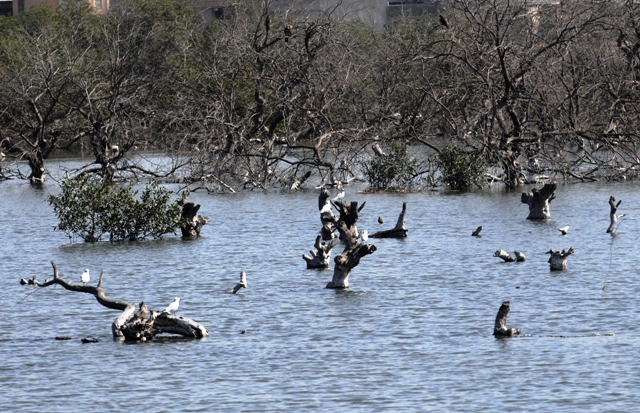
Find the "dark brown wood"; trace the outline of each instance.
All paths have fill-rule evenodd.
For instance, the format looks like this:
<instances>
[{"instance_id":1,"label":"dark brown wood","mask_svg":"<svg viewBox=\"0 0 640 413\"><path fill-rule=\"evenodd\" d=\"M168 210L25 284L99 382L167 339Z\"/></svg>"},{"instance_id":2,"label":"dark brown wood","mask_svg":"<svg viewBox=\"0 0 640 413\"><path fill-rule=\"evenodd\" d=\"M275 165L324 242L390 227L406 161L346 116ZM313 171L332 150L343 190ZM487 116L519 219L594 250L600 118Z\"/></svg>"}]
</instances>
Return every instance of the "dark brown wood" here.
<instances>
[{"instance_id":1,"label":"dark brown wood","mask_svg":"<svg viewBox=\"0 0 640 413\"><path fill-rule=\"evenodd\" d=\"M399 216L396 224L393 229L380 231L374 233L368 236L374 238L402 238L407 237L407 233L408 231L405 225L406 208L407 202L403 202L402 210Z\"/></svg>"},{"instance_id":2,"label":"dark brown wood","mask_svg":"<svg viewBox=\"0 0 640 413\"><path fill-rule=\"evenodd\" d=\"M135 306L132 304L108 298L102 286L104 271L101 271L100 277L96 286L82 285L76 285L66 281L60 277L56 264L52 260L53 278L42 283L33 278L35 286L44 288L53 285L60 285L68 291L92 294L100 304L107 308L121 311L121 313L112 324L112 333L115 338L122 338L127 341L147 340L161 333L178 334L186 337L201 338L208 336L208 331L201 325L192 320L181 317L172 316L167 313L149 311L143 301L140 305L140 310L134 314Z\"/></svg>"},{"instance_id":3,"label":"dark brown wood","mask_svg":"<svg viewBox=\"0 0 640 413\"><path fill-rule=\"evenodd\" d=\"M482 229L482 226L478 226L480 227L477 227L475 231L473 231L471 235L477 237L481 237L480 233Z\"/></svg>"},{"instance_id":4,"label":"dark brown wood","mask_svg":"<svg viewBox=\"0 0 640 413\"><path fill-rule=\"evenodd\" d=\"M612 233L617 223L619 218L621 218L625 216L625 214L616 215L617 210L622 201L621 200L619 200L616 205L615 199L612 195L609 200L610 210L610 224L606 232L607 233Z\"/></svg>"},{"instance_id":5,"label":"dark brown wood","mask_svg":"<svg viewBox=\"0 0 640 413\"><path fill-rule=\"evenodd\" d=\"M566 269L567 262L569 255L573 254L574 251L572 247L565 251L566 250L558 251L550 250L546 253L551 255L548 261L550 265L550 271L562 271Z\"/></svg>"},{"instance_id":6,"label":"dark brown wood","mask_svg":"<svg viewBox=\"0 0 640 413\"><path fill-rule=\"evenodd\" d=\"M196 215L200 208L200 205L196 205L192 202L188 202L183 205L182 212L182 217L181 230L183 238L194 238L198 237L201 230L204 225L209 222L209 218L201 215Z\"/></svg>"},{"instance_id":7,"label":"dark brown wood","mask_svg":"<svg viewBox=\"0 0 640 413\"><path fill-rule=\"evenodd\" d=\"M336 244L335 239L332 239L329 243L321 242L321 235L318 235L314 244L315 249L316 248L317 252L310 250L310 257L305 254L301 257L306 261L308 269L313 268L328 268L330 260L331 255L331 251Z\"/></svg>"},{"instance_id":8,"label":"dark brown wood","mask_svg":"<svg viewBox=\"0 0 640 413\"><path fill-rule=\"evenodd\" d=\"M527 204L529 207L529 215L526 219L537 220L550 219L549 203L555 198L554 192L558 185L554 182L545 184L542 189L538 190L537 188L532 189L532 191L528 193L523 193L521 196L521 202Z\"/></svg>"},{"instance_id":9,"label":"dark brown wood","mask_svg":"<svg viewBox=\"0 0 640 413\"><path fill-rule=\"evenodd\" d=\"M520 329L511 328L507 328L507 317L510 310L510 301L504 301L501 306L496 316L493 335L499 337L508 337L522 333Z\"/></svg>"}]
</instances>

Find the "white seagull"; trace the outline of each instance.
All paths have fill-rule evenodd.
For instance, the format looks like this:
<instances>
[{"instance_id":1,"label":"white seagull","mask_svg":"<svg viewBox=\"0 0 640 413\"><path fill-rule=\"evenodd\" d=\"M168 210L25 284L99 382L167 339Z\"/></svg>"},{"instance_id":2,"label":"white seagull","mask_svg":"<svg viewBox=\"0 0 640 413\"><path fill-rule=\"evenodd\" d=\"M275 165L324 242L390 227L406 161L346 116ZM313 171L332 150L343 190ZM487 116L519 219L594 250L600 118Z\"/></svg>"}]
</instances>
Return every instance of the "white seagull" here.
<instances>
[{"instance_id":1,"label":"white seagull","mask_svg":"<svg viewBox=\"0 0 640 413\"><path fill-rule=\"evenodd\" d=\"M558 228L558 229L561 233L562 235L566 235L568 233L569 227L570 226L566 226L562 227Z\"/></svg>"},{"instance_id":2,"label":"white seagull","mask_svg":"<svg viewBox=\"0 0 640 413\"><path fill-rule=\"evenodd\" d=\"M173 313L171 312L175 313L179 307L179 303L180 299L179 297L175 297L175 301L170 304L164 311L164 312Z\"/></svg>"},{"instance_id":3,"label":"white seagull","mask_svg":"<svg viewBox=\"0 0 640 413\"><path fill-rule=\"evenodd\" d=\"M81 282L86 285L90 280L90 270L88 269L86 269L84 273L81 274Z\"/></svg>"},{"instance_id":4,"label":"white seagull","mask_svg":"<svg viewBox=\"0 0 640 413\"><path fill-rule=\"evenodd\" d=\"M323 214L331 211L332 206L330 202L328 200L326 203L320 211L320 214Z\"/></svg>"},{"instance_id":5,"label":"white seagull","mask_svg":"<svg viewBox=\"0 0 640 413\"><path fill-rule=\"evenodd\" d=\"M341 192L337 194L335 198L333 198L333 201L336 201L340 199L345 197L345 190L342 190Z\"/></svg>"},{"instance_id":6,"label":"white seagull","mask_svg":"<svg viewBox=\"0 0 640 413\"><path fill-rule=\"evenodd\" d=\"M367 230L363 230L360 235L363 242L367 242L368 238L368 232Z\"/></svg>"}]
</instances>

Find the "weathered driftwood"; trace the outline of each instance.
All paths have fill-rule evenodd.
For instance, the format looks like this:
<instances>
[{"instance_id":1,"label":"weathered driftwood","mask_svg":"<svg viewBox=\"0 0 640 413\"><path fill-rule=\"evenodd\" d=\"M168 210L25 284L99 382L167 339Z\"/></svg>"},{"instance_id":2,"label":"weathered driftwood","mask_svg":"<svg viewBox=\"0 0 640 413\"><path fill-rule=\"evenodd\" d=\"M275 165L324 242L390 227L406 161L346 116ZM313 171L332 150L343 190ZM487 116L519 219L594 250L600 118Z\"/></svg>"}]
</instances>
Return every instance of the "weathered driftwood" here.
<instances>
[{"instance_id":1,"label":"weathered driftwood","mask_svg":"<svg viewBox=\"0 0 640 413\"><path fill-rule=\"evenodd\" d=\"M195 205L191 202L186 202L182 208L182 215L181 230L183 238L194 238L198 237L201 230L204 225L209 222L209 218L201 215L196 215L201 205Z\"/></svg>"},{"instance_id":2,"label":"weathered driftwood","mask_svg":"<svg viewBox=\"0 0 640 413\"><path fill-rule=\"evenodd\" d=\"M521 196L521 202L527 204L529 207L529 216L526 218L533 220L550 219L549 203L555 198L554 192L557 187L557 183L546 183L540 191L536 187L529 193L523 193Z\"/></svg>"},{"instance_id":3,"label":"weathered driftwood","mask_svg":"<svg viewBox=\"0 0 640 413\"><path fill-rule=\"evenodd\" d=\"M514 262L515 260L514 258L510 256L510 254L505 251L500 249L500 250L495 251L493 255L495 257L501 258L504 262Z\"/></svg>"},{"instance_id":4,"label":"weathered driftwood","mask_svg":"<svg viewBox=\"0 0 640 413\"><path fill-rule=\"evenodd\" d=\"M226 292L228 294L235 294L242 288L247 288L248 284L246 280L246 274L243 270L240 274L240 279L238 283L231 290Z\"/></svg>"},{"instance_id":5,"label":"weathered driftwood","mask_svg":"<svg viewBox=\"0 0 640 413\"><path fill-rule=\"evenodd\" d=\"M340 239L345 242L345 248L343 252L334 259L335 266L332 281L327 284L326 288L339 289L344 289L349 288L349 279L352 269L358 265L361 258L376 251L376 246L357 242L360 235L357 229L356 224L359 217L359 213L365 205L366 202L359 207L357 202L348 203L341 201L337 201L332 203L339 212L340 216L336 226L340 234Z\"/></svg>"},{"instance_id":6,"label":"weathered driftwood","mask_svg":"<svg viewBox=\"0 0 640 413\"><path fill-rule=\"evenodd\" d=\"M621 218L625 216L625 214L616 215L617 210L620 204L621 204L621 200L619 200L616 205L615 199L612 195L609 200L610 210L610 225L607 230L606 233L612 233L617 223L619 218Z\"/></svg>"},{"instance_id":7,"label":"weathered driftwood","mask_svg":"<svg viewBox=\"0 0 640 413\"><path fill-rule=\"evenodd\" d=\"M305 254L301 255L307 264L307 268L328 268L330 260L332 248L336 245L335 239L332 239L329 243L321 242L321 235L318 235L314 244L314 246L317 250L317 252L310 250L311 258Z\"/></svg>"},{"instance_id":8,"label":"weathered driftwood","mask_svg":"<svg viewBox=\"0 0 640 413\"><path fill-rule=\"evenodd\" d=\"M507 328L507 317L510 310L510 301L504 301L501 306L496 316L494 330L493 335L500 337L508 337L522 333L520 329L511 328Z\"/></svg>"},{"instance_id":9,"label":"weathered driftwood","mask_svg":"<svg viewBox=\"0 0 640 413\"><path fill-rule=\"evenodd\" d=\"M555 251L551 249L546 253L551 255L548 261L550 265L550 271L562 271L566 269L567 260L569 255L573 254L574 251L572 247L568 249L570 250Z\"/></svg>"},{"instance_id":10,"label":"weathered driftwood","mask_svg":"<svg viewBox=\"0 0 640 413\"><path fill-rule=\"evenodd\" d=\"M403 202L402 210L398 218L396 225L393 229L380 231L374 233L368 236L374 238L402 238L407 237L407 233L408 231L405 226L406 206L408 202Z\"/></svg>"},{"instance_id":11,"label":"weathered driftwood","mask_svg":"<svg viewBox=\"0 0 640 413\"><path fill-rule=\"evenodd\" d=\"M335 232L336 228L337 219L333 213L331 204L329 199L330 197L330 192L326 188L322 188L318 199L318 203L320 214L320 218L322 223L322 227L320 231L322 239L326 241L333 239L333 233Z\"/></svg>"},{"instance_id":12,"label":"weathered driftwood","mask_svg":"<svg viewBox=\"0 0 640 413\"><path fill-rule=\"evenodd\" d=\"M515 258L516 262L522 262L526 261L526 258L524 254L518 251L514 251Z\"/></svg>"},{"instance_id":13,"label":"weathered driftwood","mask_svg":"<svg viewBox=\"0 0 640 413\"><path fill-rule=\"evenodd\" d=\"M64 289L75 292L81 292L94 295L99 303L108 308L121 311L121 313L112 324L112 333L115 338L123 338L127 341L134 341L150 339L161 333L178 334L186 337L201 338L208 336L208 330L200 324L187 318L171 315L165 312L149 311L144 303L140 303L140 309L135 315L135 305L107 298L105 292L101 287L104 274L102 270L97 286L81 285L76 285L68 282L61 278L55 263L51 262L53 269L53 279L40 283L34 279L34 285L41 287L47 287L53 285L61 285Z\"/></svg>"},{"instance_id":14,"label":"weathered driftwood","mask_svg":"<svg viewBox=\"0 0 640 413\"><path fill-rule=\"evenodd\" d=\"M475 231L473 231L471 235L477 237L481 237L480 233L482 229L482 226L478 226L480 227L477 227Z\"/></svg>"}]
</instances>

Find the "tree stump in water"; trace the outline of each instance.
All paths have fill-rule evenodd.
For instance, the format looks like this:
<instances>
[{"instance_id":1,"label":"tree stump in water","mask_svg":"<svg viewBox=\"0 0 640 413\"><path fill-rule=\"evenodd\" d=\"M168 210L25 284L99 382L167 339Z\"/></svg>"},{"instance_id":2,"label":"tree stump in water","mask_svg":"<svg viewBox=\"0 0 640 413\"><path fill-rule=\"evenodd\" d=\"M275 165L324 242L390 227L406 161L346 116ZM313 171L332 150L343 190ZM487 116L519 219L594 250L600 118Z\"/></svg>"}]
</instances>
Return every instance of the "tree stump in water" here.
<instances>
[{"instance_id":1,"label":"tree stump in water","mask_svg":"<svg viewBox=\"0 0 640 413\"><path fill-rule=\"evenodd\" d=\"M361 258L376 251L376 246L362 243L358 243L359 234L356 225L361 210L365 206L366 202L359 207L357 202L345 203L347 202L337 201L332 203L339 212L340 216L336 226L340 234L340 239L346 243L344 251L334 259L335 266L332 281L327 284L325 288L338 289L344 289L349 288L349 278L351 274L351 270L359 264Z\"/></svg>"},{"instance_id":2,"label":"tree stump in water","mask_svg":"<svg viewBox=\"0 0 640 413\"><path fill-rule=\"evenodd\" d=\"M625 216L625 214L616 215L617 210L620 204L621 204L621 199L616 205L615 199L612 195L609 200L610 210L610 225L607 230L606 233L612 233L617 223L619 218L621 218Z\"/></svg>"},{"instance_id":3,"label":"tree stump in water","mask_svg":"<svg viewBox=\"0 0 640 413\"><path fill-rule=\"evenodd\" d=\"M319 196L318 203L320 214L320 218L322 223L321 234L322 240L328 241L333 239L333 234L336 228L337 219L333 213L332 209L332 205L329 199L330 195L329 191L325 188L322 188Z\"/></svg>"},{"instance_id":4,"label":"tree stump in water","mask_svg":"<svg viewBox=\"0 0 640 413\"><path fill-rule=\"evenodd\" d=\"M204 225L209 222L209 218L197 214L201 205L195 205L191 202L187 202L182 207L182 217L181 230L183 238L194 238L198 237L201 230Z\"/></svg>"},{"instance_id":5,"label":"tree stump in water","mask_svg":"<svg viewBox=\"0 0 640 413\"><path fill-rule=\"evenodd\" d=\"M406 208L407 202L403 202L402 210L399 216L396 224L393 229L380 231L374 233L368 236L374 238L402 238L407 237L408 230L406 229L405 224Z\"/></svg>"},{"instance_id":6,"label":"tree stump in water","mask_svg":"<svg viewBox=\"0 0 640 413\"><path fill-rule=\"evenodd\" d=\"M513 328L507 328L507 317L510 310L510 301L504 301L501 306L496 316L494 330L493 335L499 337L509 337L515 335L520 334L521 330Z\"/></svg>"},{"instance_id":7,"label":"tree stump in water","mask_svg":"<svg viewBox=\"0 0 640 413\"><path fill-rule=\"evenodd\" d=\"M551 249L546 253L551 255L548 261L550 265L550 271L562 271L566 269L567 260L569 255L573 254L574 251L572 247L569 250L555 251Z\"/></svg>"},{"instance_id":8,"label":"tree stump in water","mask_svg":"<svg viewBox=\"0 0 640 413\"><path fill-rule=\"evenodd\" d=\"M529 215L527 219L535 220L550 219L549 203L555 198L554 192L557 187L557 183L549 183L544 185L540 191L536 187L529 193L523 193L521 196L521 202L529 205Z\"/></svg>"},{"instance_id":9,"label":"tree stump in water","mask_svg":"<svg viewBox=\"0 0 640 413\"><path fill-rule=\"evenodd\" d=\"M495 251L493 256L496 257L500 258L505 262L514 262L515 260L514 258L510 256L510 254L503 250L499 250Z\"/></svg>"},{"instance_id":10,"label":"tree stump in water","mask_svg":"<svg viewBox=\"0 0 640 413\"><path fill-rule=\"evenodd\" d=\"M112 324L112 333L115 338L122 338L126 341L143 341L164 333L181 335L185 337L199 338L208 337L208 331L204 326L190 319L173 315L163 311L149 311L144 302L140 303L139 311L135 313L135 305L107 298L105 291L101 288L104 272L101 272L99 280L96 287L85 285L75 285L60 278L55 262L51 262L54 272L52 280L47 280L43 283L37 282L34 278L34 285L40 287L46 287L57 284L69 291L88 293L94 295L99 303L108 308L121 311L121 313Z\"/></svg>"},{"instance_id":11,"label":"tree stump in water","mask_svg":"<svg viewBox=\"0 0 640 413\"><path fill-rule=\"evenodd\" d=\"M306 261L308 269L313 268L328 268L332 249L336 244L335 239L332 239L330 243L320 242L322 235L318 235L314 244L314 246L317 250L317 253L313 251L310 251L311 257L310 257L305 254L301 257Z\"/></svg>"}]
</instances>

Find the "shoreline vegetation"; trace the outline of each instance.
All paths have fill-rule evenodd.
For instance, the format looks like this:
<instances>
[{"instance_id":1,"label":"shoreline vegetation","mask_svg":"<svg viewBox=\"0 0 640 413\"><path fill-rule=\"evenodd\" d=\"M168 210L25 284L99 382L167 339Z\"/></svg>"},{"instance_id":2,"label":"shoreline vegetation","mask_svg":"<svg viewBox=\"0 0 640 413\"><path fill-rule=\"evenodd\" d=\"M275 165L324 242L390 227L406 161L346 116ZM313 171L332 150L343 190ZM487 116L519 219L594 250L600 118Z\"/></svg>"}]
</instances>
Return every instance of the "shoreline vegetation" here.
<instances>
[{"instance_id":1,"label":"shoreline vegetation","mask_svg":"<svg viewBox=\"0 0 640 413\"><path fill-rule=\"evenodd\" d=\"M66 4L54 12L44 8L31 8L16 17L0 18L0 174L0 179L24 178L36 184L46 181L48 161L54 152L73 150L91 154L91 162L68 172L69 178L95 174L108 181L154 180L179 183L217 193L278 188L296 190L308 181L339 188L357 179L369 183L371 191L418 190L443 185L451 189L466 190L495 181L514 188L526 183L558 181L636 180L638 176L640 45L640 5L633 2L563 2L552 4L449 0L442 3L440 14L398 21L381 32L359 21L345 21L330 13L323 17L273 14L268 0L237 7L232 19L204 21L182 2L132 0L104 15L95 15L87 4ZM162 170L135 160L142 150L167 154L171 167ZM28 175L18 169L17 162L29 165Z\"/></svg>"}]
</instances>

